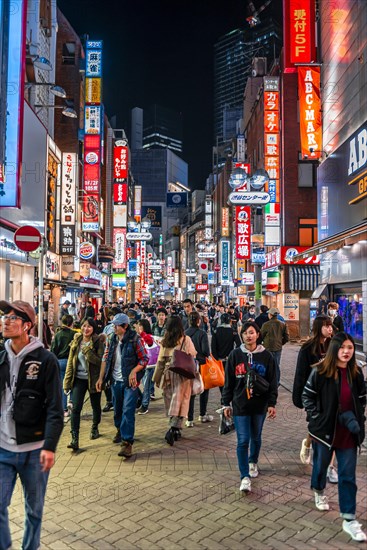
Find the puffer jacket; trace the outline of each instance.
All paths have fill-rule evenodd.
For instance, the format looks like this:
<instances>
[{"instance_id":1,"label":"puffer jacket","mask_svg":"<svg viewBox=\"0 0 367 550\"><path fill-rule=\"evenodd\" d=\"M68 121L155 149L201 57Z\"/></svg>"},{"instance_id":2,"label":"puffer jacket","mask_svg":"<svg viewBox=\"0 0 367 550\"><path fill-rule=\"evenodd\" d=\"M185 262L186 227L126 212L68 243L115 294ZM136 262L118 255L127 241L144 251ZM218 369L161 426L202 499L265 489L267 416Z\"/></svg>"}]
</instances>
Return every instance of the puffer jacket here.
<instances>
[{"instance_id":1,"label":"puffer jacket","mask_svg":"<svg viewBox=\"0 0 367 550\"><path fill-rule=\"evenodd\" d=\"M303 409L302 396L303 391L312 370L312 366L322 359L312 351L313 341L309 342L306 342L301 348L298 355L296 368L293 385L292 396L293 404L298 408Z\"/></svg>"},{"instance_id":2,"label":"puffer jacket","mask_svg":"<svg viewBox=\"0 0 367 550\"><path fill-rule=\"evenodd\" d=\"M318 374L317 368L314 368L311 373L304 389L302 396L303 405L307 413L307 418L309 423L308 428L310 436L316 440L331 448L335 437L339 404L340 380L340 373L338 373L339 378L339 382L333 378ZM348 366L347 377L352 393L354 408L354 412L360 426L360 432L357 437L359 446L363 442L365 435L365 419L364 412L366 404L366 389L362 370L358 368L358 375L353 379Z\"/></svg>"},{"instance_id":3,"label":"puffer jacket","mask_svg":"<svg viewBox=\"0 0 367 550\"><path fill-rule=\"evenodd\" d=\"M82 351L85 356L87 366L88 378L88 390L92 393L96 393L96 383L99 377L102 358L104 353L105 341L106 338L104 334L99 335L93 335L89 346L83 349ZM69 391L73 388L77 371L78 356L83 335L81 334L76 334L70 346L70 351L63 384L64 391Z\"/></svg>"}]
</instances>

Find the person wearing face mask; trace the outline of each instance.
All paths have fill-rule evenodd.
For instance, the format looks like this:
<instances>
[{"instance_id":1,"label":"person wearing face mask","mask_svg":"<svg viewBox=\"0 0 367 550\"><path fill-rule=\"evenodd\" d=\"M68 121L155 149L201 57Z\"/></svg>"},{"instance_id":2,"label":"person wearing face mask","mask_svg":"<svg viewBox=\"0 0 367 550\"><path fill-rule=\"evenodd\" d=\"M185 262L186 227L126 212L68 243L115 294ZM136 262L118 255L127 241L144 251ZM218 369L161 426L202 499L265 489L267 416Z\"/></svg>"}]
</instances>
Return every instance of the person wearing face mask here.
<instances>
[{"instance_id":1,"label":"person wearing face mask","mask_svg":"<svg viewBox=\"0 0 367 550\"><path fill-rule=\"evenodd\" d=\"M335 333L340 332L344 332L344 325L342 317L338 314L339 306L336 302L329 302L328 307L328 314L329 316L332 320L334 331Z\"/></svg>"},{"instance_id":2,"label":"person wearing face mask","mask_svg":"<svg viewBox=\"0 0 367 550\"><path fill-rule=\"evenodd\" d=\"M261 446L261 438L263 426L267 413L269 418L274 419L276 415L276 405L278 393L276 369L272 355L261 345L256 344L261 333L259 327L253 322L246 322L241 329L241 337L244 343L229 354L225 369L225 383L222 394L222 402L225 417L230 418L232 414L237 436L237 456L241 479L240 491L251 492L251 478L256 478L259 473L257 464ZM268 389L260 394L249 388L248 383L248 374L250 370L264 379L268 385Z\"/></svg>"},{"instance_id":3,"label":"person wearing face mask","mask_svg":"<svg viewBox=\"0 0 367 550\"><path fill-rule=\"evenodd\" d=\"M342 529L354 540L361 542L366 541L367 537L356 517L356 498L357 490L356 479L357 449L361 446L365 435L364 414L366 403L366 388L362 370L356 365L355 344L352 336L344 332L339 332L331 341L323 361L316 364L312 371L302 394L302 401L307 414L309 433L312 439L313 451L313 466L311 480L311 488L314 492L316 508L321 511L329 511L328 497L324 494L328 467L334 450L338 461L338 491L340 515L343 519Z\"/></svg>"}]
</instances>

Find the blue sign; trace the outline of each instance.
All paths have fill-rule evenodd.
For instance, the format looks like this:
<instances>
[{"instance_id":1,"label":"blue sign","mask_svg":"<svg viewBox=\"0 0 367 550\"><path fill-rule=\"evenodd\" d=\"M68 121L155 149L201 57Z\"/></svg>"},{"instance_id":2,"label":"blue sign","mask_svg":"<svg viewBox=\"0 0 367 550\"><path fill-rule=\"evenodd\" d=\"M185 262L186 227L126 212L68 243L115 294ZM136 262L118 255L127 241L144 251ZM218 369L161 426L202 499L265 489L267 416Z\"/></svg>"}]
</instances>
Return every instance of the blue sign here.
<instances>
[{"instance_id":1,"label":"blue sign","mask_svg":"<svg viewBox=\"0 0 367 550\"><path fill-rule=\"evenodd\" d=\"M229 249L230 245L229 241L221 241L221 264L222 268L221 273L221 284L224 285L229 285Z\"/></svg>"},{"instance_id":2,"label":"blue sign","mask_svg":"<svg viewBox=\"0 0 367 550\"><path fill-rule=\"evenodd\" d=\"M142 218L148 218L151 222L151 229L155 228L160 229L162 226L162 207L160 206L144 206L143 204L142 209Z\"/></svg>"},{"instance_id":3,"label":"blue sign","mask_svg":"<svg viewBox=\"0 0 367 550\"><path fill-rule=\"evenodd\" d=\"M138 261L135 259L131 259L128 261L127 272L127 276L130 277L137 277L138 275Z\"/></svg>"},{"instance_id":4,"label":"blue sign","mask_svg":"<svg viewBox=\"0 0 367 550\"><path fill-rule=\"evenodd\" d=\"M265 264L265 248L263 247L254 247L253 245L252 251L252 255L251 262L254 264Z\"/></svg>"},{"instance_id":5,"label":"blue sign","mask_svg":"<svg viewBox=\"0 0 367 550\"><path fill-rule=\"evenodd\" d=\"M188 203L188 193L186 192L179 192L174 193L167 193L167 200L166 204L167 208L178 208L187 207Z\"/></svg>"},{"instance_id":6,"label":"blue sign","mask_svg":"<svg viewBox=\"0 0 367 550\"><path fill-rule=\"evenodd\" d=\"M213 271L208 271L208 284L215 284L214 275L215 277L215 272Z\"/></svg>"},{"instance_id":7,"label":"blue sign","mask_svg":"<svg viewBox=\"0 0 367 550\"><path fill-rule=\"evenodd\" d=\"M270 203L275 203L276 201L276 180L269 180L268 185L268 192L270 196Z\"/></svg>"}]
</instances>

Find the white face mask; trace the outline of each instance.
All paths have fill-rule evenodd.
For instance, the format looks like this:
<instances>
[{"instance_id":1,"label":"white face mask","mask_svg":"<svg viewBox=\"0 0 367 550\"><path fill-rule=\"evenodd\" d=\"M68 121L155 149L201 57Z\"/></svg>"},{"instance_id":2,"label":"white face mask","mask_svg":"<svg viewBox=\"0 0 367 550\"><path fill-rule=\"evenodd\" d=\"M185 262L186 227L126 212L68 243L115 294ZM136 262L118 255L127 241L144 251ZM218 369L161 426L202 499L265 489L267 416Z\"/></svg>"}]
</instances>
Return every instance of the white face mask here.
<instances>
[{"instance_id":1,"label":"white face mask","mask_svg":"<svg viewBox=\"0 0 367 550\"><path fill-rule=\"evenodd\" d=\"M329 309L328 312L330 316L335 316L337 312L337 310Z\"/></svg>"}]
</instances>

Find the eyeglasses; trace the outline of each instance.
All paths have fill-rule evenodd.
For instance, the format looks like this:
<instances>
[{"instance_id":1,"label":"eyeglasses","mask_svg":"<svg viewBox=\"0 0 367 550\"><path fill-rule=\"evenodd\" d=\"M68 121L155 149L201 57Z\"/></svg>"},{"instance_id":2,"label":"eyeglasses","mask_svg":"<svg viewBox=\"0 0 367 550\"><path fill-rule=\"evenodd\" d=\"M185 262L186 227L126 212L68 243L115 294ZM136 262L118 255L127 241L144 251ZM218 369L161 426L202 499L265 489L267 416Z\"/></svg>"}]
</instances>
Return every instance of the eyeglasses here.
<instances>
[{"instance_id":1,"label":"eyeglasses","mask_svg":"<svg viewBox=\"0 0 367 550\"><path fill-rule=\"evenodd\" d=\"M7 322L14 323L19 319L24 320L22 317L15 315L5 315L1 317L2 322Z\"/></svg>"}]
</instances>

